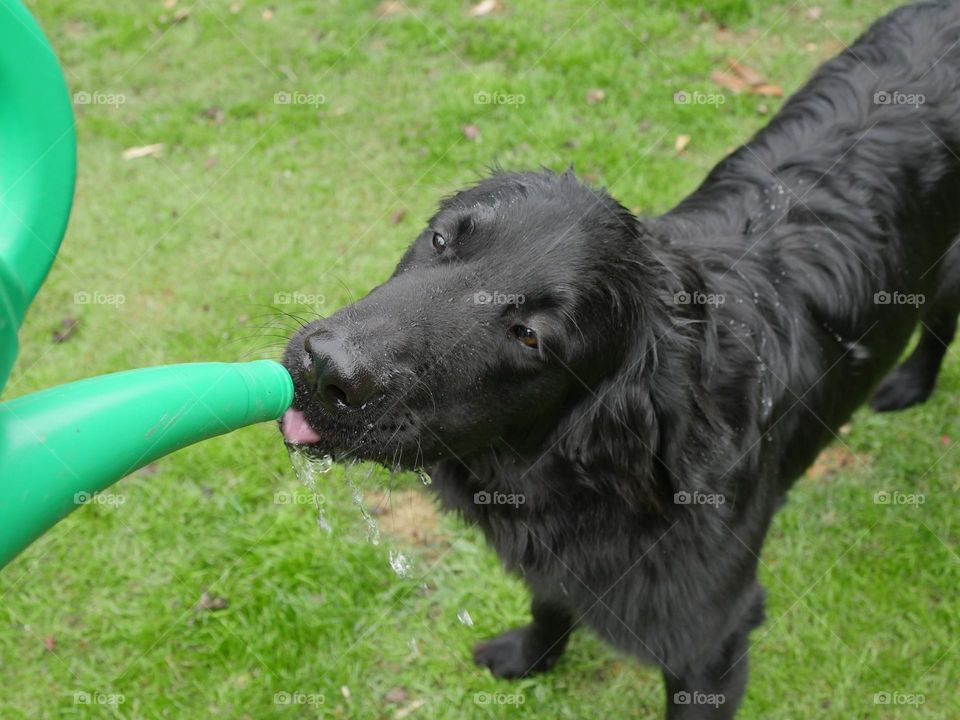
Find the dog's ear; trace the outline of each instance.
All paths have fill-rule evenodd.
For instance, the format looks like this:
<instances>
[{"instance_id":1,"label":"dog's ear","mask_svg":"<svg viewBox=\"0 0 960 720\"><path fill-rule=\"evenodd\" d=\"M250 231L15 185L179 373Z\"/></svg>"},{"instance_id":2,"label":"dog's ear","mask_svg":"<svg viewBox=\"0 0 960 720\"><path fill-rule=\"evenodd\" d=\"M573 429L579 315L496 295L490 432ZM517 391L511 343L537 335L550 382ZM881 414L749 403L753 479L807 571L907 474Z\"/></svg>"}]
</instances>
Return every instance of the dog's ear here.
<instances>
[{"instance_id":1,"label":"dog's ear","mask_svg":"<svg viewBox=\"0 0 960 720\"><path fill-rule=\"evenodd\" d=\"M665 321L646 337L645 345L630 352L619 370L593 388L570 412L559 430L563 434L556 447L561 456L570 464L581 482L600 491L619 493L625 502L637 510L659 510L673 502L677 492L709 491L704 482L729 438L729 430L720 419L702 383L703 348L695 326L687 325L682 330L672 327Z\"/></svg>"}]
</instances>

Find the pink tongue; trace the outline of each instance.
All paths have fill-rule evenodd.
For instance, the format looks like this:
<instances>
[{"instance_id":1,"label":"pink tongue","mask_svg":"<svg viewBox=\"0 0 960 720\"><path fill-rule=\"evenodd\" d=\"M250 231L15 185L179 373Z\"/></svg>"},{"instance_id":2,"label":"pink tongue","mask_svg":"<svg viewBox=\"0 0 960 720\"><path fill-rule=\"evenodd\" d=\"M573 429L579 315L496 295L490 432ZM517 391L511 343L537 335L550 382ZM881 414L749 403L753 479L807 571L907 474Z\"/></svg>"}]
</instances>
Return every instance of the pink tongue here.
<instances>
[{"instance_id":1,"label":"pink tongue","mask_svg":"<svg viewBox=\"0 0 960 720\"><path fill-rule=\"evenodd\" d=\"M289 443L298 445L311 444L319 442L321 438L317 433L308 423L302 411L291 408L286 411L281 420L281 427L284 438Z\"/></svg>"}]
</instances>

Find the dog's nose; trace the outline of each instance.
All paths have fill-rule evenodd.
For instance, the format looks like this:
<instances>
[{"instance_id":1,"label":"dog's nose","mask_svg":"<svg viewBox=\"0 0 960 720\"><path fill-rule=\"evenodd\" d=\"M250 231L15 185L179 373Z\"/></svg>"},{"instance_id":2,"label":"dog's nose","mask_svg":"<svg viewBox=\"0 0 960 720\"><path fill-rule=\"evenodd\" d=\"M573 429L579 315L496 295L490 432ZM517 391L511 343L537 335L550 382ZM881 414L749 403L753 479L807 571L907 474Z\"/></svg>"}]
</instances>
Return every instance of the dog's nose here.
<instances>
[{"instance_id":1,"label":"dog's nose","mask_svg":"<svg viewBox=\"0 0 960 720\"><path fill-rule=\"evenodd\" d=\"M371 372L365 367L357 356L339 340L328 332L318 332L305 338L304 345L309 361L306 377L311 384L314 397L331 410L353 409L361 407L377 394L378 386Z\"/></svg>"}]
</instances>

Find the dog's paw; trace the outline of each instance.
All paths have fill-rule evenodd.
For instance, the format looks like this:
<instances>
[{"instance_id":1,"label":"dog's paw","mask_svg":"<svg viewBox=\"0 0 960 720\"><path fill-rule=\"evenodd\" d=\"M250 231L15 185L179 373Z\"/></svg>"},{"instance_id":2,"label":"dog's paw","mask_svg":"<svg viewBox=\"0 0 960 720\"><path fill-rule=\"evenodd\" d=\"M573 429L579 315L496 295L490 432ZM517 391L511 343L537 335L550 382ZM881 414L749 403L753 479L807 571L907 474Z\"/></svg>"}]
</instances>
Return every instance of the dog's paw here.
<instances>
[{"instance_id":1,"label":"dog's paw","mask_svg":"<svg viewBox=\"0 0 960 720\"><path fill-rule=\"evenodd\" d=\"M924 402L932 392L932 384L924 378L920 378L907 367L901 367L893 372L883 380L870 402L870 406L877 412L887 412L899 410Z\"/></svg>"},{"instance_id":2,"label":"dog's paw","mask_svg":"<svg viewBox=\"0 0 960 720\"><path fill-rule=\"evenodd\" d=\"M557 643L555 647L536 647L531 641L527 626L509 631L476 645L473 650L473 658L476 664L489 668L494 676L502 678L520 678L537 673L545 672L552 668L563 652L563 643Z\"/></svg>"}]
</instances>

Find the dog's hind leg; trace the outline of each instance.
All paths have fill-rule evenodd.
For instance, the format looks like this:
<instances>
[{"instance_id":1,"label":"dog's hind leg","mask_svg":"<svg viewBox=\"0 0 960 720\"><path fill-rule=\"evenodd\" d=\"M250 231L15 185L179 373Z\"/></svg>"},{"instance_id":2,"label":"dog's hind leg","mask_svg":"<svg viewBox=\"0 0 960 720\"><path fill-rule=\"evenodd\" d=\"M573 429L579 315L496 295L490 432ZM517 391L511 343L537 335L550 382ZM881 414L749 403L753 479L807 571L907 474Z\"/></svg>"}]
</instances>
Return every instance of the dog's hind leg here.
<instances>
[{"instance_id":1,"label":"dog's hind leg","mask_svg":"<svg viewBox=\"0 0 960 720\"><path fill-rule=\"evenodd\" d=\"M872 408L880 412L900 410L925 401L933 390L943 359L956 332L958 317L960 313L960 237L936 265L937 287L933 297L927 299L927 308L921 322L921 336L916 348L906 361L883 380L870 402Z\"/></svg>"},{"instance_id":2,"label":"dog's hind leg","mask_svg":"<svg viewBox=\"0 0 960 720\"><path fill-rule=\"evenodd\" d=\"M913 352L906 361L883 380L870 403L873 409L880 412L899 410L924 402L932 392L944 357L957 329L957 311L954 307L930 315L923 320L920 340Z\"/></svg>"},{"instance_id":3,"label":"dog's hind leg","mask_svg":"<svg viewBox=\"0 0 960 720\"><path fill-rule=\"evenodd\" d=\"M518 678L550 670L564 652L569 636L575 625L573 619L565 608L552 602L534 597L532 605L533 621L528 625L508 631L477 645L474 649L474 661L479 665L488 667L495 677Z\"/></svg>"}]
</instances>

